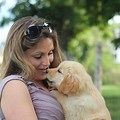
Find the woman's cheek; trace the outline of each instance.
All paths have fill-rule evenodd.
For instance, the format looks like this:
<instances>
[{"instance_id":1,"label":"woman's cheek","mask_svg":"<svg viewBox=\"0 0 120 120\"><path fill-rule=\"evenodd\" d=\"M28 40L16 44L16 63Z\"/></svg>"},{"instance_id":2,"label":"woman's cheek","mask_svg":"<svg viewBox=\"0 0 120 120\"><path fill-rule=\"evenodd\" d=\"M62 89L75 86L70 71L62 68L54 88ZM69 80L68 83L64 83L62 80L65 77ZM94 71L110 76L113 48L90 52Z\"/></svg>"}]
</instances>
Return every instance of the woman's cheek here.
<instances>
[{"instance_id":1,"label":"woman's cheek","mask_svg":"<svg viewBox=\"0 0 120 120\"><path fill-rule=\"evenodd\" d=\"M32 59L31 58L30 62L36 69L38 65L39 66L41 63L41 61L40 60Z\"/></svg>"}]
</instances>

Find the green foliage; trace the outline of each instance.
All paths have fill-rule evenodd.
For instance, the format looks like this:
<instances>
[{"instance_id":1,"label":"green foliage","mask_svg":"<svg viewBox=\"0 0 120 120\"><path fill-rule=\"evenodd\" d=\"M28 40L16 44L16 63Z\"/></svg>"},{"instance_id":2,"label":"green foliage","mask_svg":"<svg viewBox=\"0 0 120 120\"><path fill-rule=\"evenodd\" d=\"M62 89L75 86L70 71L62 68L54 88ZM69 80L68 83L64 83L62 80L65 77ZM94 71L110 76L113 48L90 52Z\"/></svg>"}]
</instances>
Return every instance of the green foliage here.
<instances>
[{"instance_id":1,"label":"green foliage","mask_svg":"<svg viewBox=\"0 0 120 120\"><path fill-rule=\"evenodd\" d=\"M79 23L84 23L84 15L82 11L75 6L77 3L76 1L72 0L67 1L55 0L38 0L33 3L29 0L25 0L25 1L18 0L15 6L15 7L10 10L9 10L12 15L12 17L8 19L15 21L20 18L26 16L34 16L43 17L52 21L56 27L57 30L60 36L60 41L61 45L66 52L67 48L67 45L69 40L73 37L75 36L73 35L78 33L75 31L79 31L77 30L82 29ZM4 17L2 24L3 23L7 23L7 22ZM85 26L85 24L81 25L84 26Z\"/></svg>"},{"instance_id":2,"label":"green foliage","mask_svg":"<svg viewBox=\"0 0 120 120\"><path fill-rule=\"evenodd\" d=\"M100 41L98 42L102 42L103 46L105 42L104 40L107 38L111 38L113 36L111 32L110 34L110 27L106 27L105 32L101 31L97 26L94 26L90 28L86 28L78 33L69 43L68 46L69 46L67 52L68 50L68 54L71 56L73 56L73 59L77 59L79 62L79 60L86 61L85 59L88 58L88 55L91 50L91 48L95 47L96 43L96 42Z\"/></svg>"},{"instance_id":3,"label":"green foliage","mask_svg":"<svg viewBox=\"0 0 120 120\"><path fill-rule=\"evenodd\" d=\"M114 16L115 14L119 12L120 8L119 9L120 1L118 0L114 1L108 0L98 0L94 1L86 0L66 0L68 1L62 0L38 0L34 1L30 0L17 0L16 5L11 9L9 11L11 15L9 18L3 17L1 24L2 25L11 21L14 21L24 16L34 16L43 17L48 19L52 21L55 25L57 30L58 30L60 37L60 42L62 46L65 51L67 50L69 41L73 38L83 30L92 26L98 26L100 30L105 32L105 30L108 25L108 20Z\"/></svg>"},{"instance_id":4,"label":"green foliage","mask_svg":"<svg viewBox=\"0 0 120 120\"><path fill-rule=\"evenodd\" d=\"M104 73L102 77L103 81L103 84L116 84L120 83L120 65L118 64L114 64L111 68L105 71L104 69L103 73Z\"/></svg>"},{"instance_id":5,"label":"green foliage","mask_svg":"<svg viewBox=\"0 0 120 120\"><path fill-rule=\"evenodd\" d=\"M112 42L115 46L116 49L120 47L120 38L117 38L112 41Z\"/></svg>"}]
</instances>

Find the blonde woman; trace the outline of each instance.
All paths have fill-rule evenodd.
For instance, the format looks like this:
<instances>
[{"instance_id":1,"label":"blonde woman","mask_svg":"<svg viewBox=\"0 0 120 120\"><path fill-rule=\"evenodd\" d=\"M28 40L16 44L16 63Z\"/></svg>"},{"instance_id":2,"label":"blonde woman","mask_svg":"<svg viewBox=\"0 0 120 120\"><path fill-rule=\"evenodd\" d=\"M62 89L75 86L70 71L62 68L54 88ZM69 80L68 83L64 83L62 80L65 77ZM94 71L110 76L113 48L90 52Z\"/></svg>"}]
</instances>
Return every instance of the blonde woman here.
<instances>
[{"instance_id":1,"label":"blonde woman","mask_svg":"<svg viewBox=\"0 0 120 120\"><path fill-rule=\"evenodd\" d=\"M61 56L61 52L58 42L57 34L55 30L51 24L46 20L42 18L36 18L28 16L20 19L15 22L12 26L8 34L4 50L3 61L2 66L1 64L1 68L0 97L1 98L0 105L0 120L56 120L64 120L64 115L63 110L61 106L54 97L50 94L49 89L47 83L46 75L48 68L57 67L62 60Z\"/></svg>"}]
</instances>

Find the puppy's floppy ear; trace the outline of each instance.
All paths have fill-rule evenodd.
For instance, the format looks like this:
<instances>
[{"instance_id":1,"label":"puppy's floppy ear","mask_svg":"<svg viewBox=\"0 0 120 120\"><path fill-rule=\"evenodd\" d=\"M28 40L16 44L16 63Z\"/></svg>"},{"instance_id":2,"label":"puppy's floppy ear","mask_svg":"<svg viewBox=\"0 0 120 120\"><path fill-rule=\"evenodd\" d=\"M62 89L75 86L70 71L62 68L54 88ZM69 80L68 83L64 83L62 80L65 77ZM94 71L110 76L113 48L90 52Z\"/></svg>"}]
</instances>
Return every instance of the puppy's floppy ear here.
<instances>
[{"instance_id":1,"label":"puppy's floppy ear","mask_svg":"<svg viewBox=\"0 0 120 120\"><path fill-rule=\"evenodd\" d=\"M76 74L67 74L69 75L65 76L64 80L63 80L58 89L58 90L64 94L75 93L77 93L77 91L81 91L80 90L83 86L80 79L80 76Z\"/></svg>"}]
</instances>

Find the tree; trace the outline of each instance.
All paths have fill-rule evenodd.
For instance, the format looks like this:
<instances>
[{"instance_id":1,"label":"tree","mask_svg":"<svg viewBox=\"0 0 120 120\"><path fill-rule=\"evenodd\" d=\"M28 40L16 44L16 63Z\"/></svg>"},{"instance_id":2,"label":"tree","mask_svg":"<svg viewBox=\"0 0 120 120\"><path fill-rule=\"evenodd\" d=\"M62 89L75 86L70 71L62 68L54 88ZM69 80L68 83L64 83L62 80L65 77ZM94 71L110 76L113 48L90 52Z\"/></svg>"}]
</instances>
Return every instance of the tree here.
<instances>
[{"instance_id":1,"label":"tree","mask_svg":"<svg viewBox=\"0 0 120 120\"><path fill-rule=\"evenodd\" d=\"M120 6L120 1L118 0L113 1L109 0L97 0L93 1L87 0L66 0L68 1L62 0L38 0L34 1L34 3L30 1L32 0L27 0L21 1L23 0L17 0L15 7L13 9L9 10L11 14L11 18L5 18L4 16L1 22L1 25L3 25L8 22L17 20L18 19L24 16L28 15L33 16L44 17L51 20L55 25L59 33L61 38L60 37L61 41L60 42L63 47L64 50L67 50L68 43L71 38L73 38L84 29L86 29L86 27L94 26L97 25L103 32L104 28L108 25L108 20L114 16L115 14L119 14L120 9L119 4ZM115 43L115 45L118 45L119 41L118 39Z\"/></svg>"}]
</instances>

